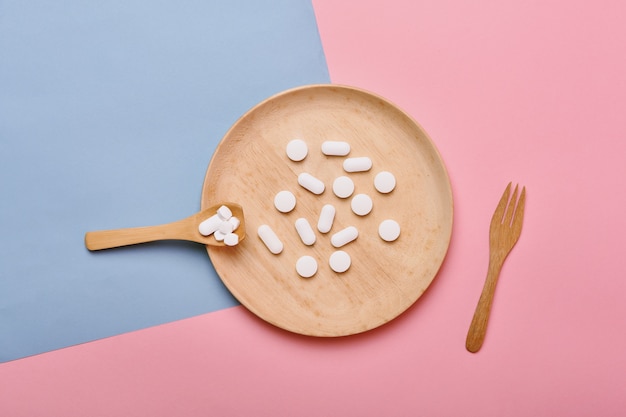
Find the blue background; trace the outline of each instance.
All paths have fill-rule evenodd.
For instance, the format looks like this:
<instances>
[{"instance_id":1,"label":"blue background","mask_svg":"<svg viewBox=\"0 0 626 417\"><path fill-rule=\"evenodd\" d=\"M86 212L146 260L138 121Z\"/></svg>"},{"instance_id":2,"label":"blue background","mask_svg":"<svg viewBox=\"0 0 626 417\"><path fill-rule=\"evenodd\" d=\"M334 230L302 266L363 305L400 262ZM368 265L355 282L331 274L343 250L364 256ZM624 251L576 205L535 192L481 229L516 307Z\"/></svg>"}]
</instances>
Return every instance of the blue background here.
<instances>
[{"instance_id":1,"label":"blue background","mask_svg":"<svg viewBox=\"0 0 626 417\"><path fill-rule=\"evenodd\" d=\"M229 128L246 110L274 93L299 85L330 82L311 2L302 0L271 1L271 7L259 0L219 1L16 1L0 0L0 361L6 361L238 305L216 274L202 245L184 242L162 242L91 253L84 248L85 231L168 223L198 211L204 175L216 145Z\"/></svg>"}]
</instances>

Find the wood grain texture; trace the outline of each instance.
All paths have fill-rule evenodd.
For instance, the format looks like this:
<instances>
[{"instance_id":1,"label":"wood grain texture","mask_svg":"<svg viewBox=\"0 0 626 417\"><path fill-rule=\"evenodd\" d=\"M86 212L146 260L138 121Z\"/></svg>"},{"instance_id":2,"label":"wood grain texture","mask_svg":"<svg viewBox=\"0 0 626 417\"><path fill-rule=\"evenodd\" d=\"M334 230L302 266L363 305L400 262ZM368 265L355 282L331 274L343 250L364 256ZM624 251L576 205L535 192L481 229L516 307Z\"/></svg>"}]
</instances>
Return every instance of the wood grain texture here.
<instances>
[{"instance_id":1,"label":"wood grain texture","mask_svg":"<svg viewBox=\"0 0 626 417\"><path fill-rule=\"evenodd\" d=\"M451 187L443 161L432 142L420 126L405 113L382 98L355 88L330 85L313 85L287 91L265 100L246 113L226 134L212 158L205 179L202 198L203 207L215 201L235 201L242 205L246 214L247 239L234 249L207 247L210 259L225 285L244 306L263 319L281 328L301 334L317 336L343 336L367 331L388 322L403 312L417 300L434 279L446 254L451 235L453 211ZM294 228L296 218L303 217L316 226L321 207L328 202L338 209L332 230L326 235L316 231L317 241L311 248L302 244ZM330 269L327 261L334 250L330 243L330 235L350 225L356 226L360 233L358 239L342 248L352 256L352 267L339 275ZM369 215L361 218L350 211L350 199L340 199L332 193L332 181L340 175L348 175L355 183L355 193L367 193L373 200L375 206ZM352 147L349 157L368 156L374 162L370 172L347 174L342 169L344 157L326 156L321 153L321 143L326 140L348 141ZM255 232L261 224L269 224L285 244L282 254L272 256ZM402 229L399 239L392 243L384 242L377 233L379 223L389 217L398 221ZM389 194L379 194L374 187L374 175L383 169L392 172L397 178L397 188ZM309 155L302 162L292 162L286 157L286 143L295 138L303 139L309 146ZM288 214L279 213L273 206L273 198L280 190L290 190L297 198L296 208ZM303 255L311 255L318 261L318 273L310 279L299 278L295 269L296 260ZM298 185L297 175L307 171L325 183L326 191L317 197Z\"/></svg>"}]
</instances>

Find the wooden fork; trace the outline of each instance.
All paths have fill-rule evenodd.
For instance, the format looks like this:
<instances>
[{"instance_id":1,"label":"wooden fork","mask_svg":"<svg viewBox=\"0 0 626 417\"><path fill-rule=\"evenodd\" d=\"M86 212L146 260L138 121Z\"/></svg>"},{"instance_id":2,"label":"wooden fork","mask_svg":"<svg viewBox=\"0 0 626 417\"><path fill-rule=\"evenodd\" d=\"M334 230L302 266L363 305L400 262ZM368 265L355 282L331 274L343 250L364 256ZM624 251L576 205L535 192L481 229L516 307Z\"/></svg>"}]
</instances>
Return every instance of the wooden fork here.
<instances>
[{"instance_id":1,"label":"wooden fork","mask_svg":"<svg viewBox=\"0 0 626 417\"><path fill-rule=\"evenodd\" d=\"M509 183L504 192L493 215L490 226L489 238L490 256L487 277L469 329L466 341L466 349L473 353L477 352L482 346L485 336L496 284L503 264L507 256L518 240L522 228L525 200L525 186L517 200L518 186L516 185L512 196L509 202L511 183Z\"/></svg>"}]
</instances>

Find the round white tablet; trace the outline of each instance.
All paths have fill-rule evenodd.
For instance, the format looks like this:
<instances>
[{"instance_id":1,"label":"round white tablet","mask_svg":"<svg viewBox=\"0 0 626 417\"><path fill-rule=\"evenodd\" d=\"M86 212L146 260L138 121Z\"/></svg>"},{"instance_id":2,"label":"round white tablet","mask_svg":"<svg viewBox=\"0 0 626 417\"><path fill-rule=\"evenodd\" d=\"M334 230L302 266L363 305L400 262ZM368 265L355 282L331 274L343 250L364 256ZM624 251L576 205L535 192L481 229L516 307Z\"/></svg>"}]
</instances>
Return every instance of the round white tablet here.
<instances>
[{"instance_id":1,"label":"round white tablet","mask_svg":"<svg viewBox=\"0 0 626 417\"><path fill-rule=\"evenodd\" d=\"M301 161L307 156L308 152L308 148L307 143L300 139L294 139L287 144L286 151L287 155L291 160L296 162Z\"/></svg>"},{"instance_id":2,"label":"round white tablet","mask_svg":"<svg viewBox=\"0 0 626 417\"><path fill-rule=\"evenodd\" d=\"M349 254L344 251L336 251L331 254L329 260L329 264L332 270L338 273L342 273L349 269L351 265L351 258Z\"/></svg>"},{"instance_id":3,"label":"round white tablet","mask_svg":"<svg viewBox=\"0 0 626 417\"><path fill-rule=\"evenodd\" d=\"M371 198L365 194L358 194L353 197L351 204L351 208L354 213L360 216L364 216L370 213L373 207L373 203Z\"/></svg>"},{"instance_id":4,"label":"round white tablet","mask_svg":"<svg viewBox=\"0 0 626 417\"><path fill-rule=\"evenodd\" d=\"M375 176L374 183L376 190L382 193L389 193L395 188L396 184L396 180L393 174L387 171L382 171Z\"/></svg>"},{"instance_id":5,"label":"round white tablet","mask_svg":"<svg viewBox=\"0 0 626 417\"><path fill-rule=\"evenodd\" d=\"M309 278L313 276L317 271L318 266L316 260L311 256L306 255L299 258L296 263L296 270L299 275L304 278Z\"/></svg>"},{"instance_id":6,"label":"round white tablet","mask_svg":"<svg viewBox=\"0 0 626 417\"><path fill-rule=\"evenodd\" d=\"M395 220L387 219L380 223L379 228L379 236L385 241L389 242L394 241L399 237L400 233L400 226Z\"/></svg>"},{"instance_id":7,"label":"round white tablet","mask_svg":"<svg viewBox=\"0 0 626 417\"><path fill-rule=\"evenodd\" d=\"M296 199L293 193L289 191L283 190L276 194L274 200L274 204L277 210L283 213L287 213L291 211L295 208L296 203Z\"/></svg>"},{"instance_id":8,"label":"round white tablet","mask_svg":"<svg viewBox=\"0 0 626 417\"><path fill-rule=\"evenodd\" d=\"M340 198L346 198L352 195L355 187L353 181L349 177L345 176L340 176L335 179L333 183L333 191L336 196Z\"/></svg>"}]
</instances>

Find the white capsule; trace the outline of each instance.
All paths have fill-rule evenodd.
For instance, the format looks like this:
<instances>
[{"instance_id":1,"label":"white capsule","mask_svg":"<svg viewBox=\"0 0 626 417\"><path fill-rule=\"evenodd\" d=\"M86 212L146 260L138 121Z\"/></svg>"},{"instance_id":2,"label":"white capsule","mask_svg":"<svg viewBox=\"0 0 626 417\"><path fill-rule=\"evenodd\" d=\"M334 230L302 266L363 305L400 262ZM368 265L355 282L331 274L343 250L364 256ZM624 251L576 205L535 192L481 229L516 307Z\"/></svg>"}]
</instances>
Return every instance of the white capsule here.
<instances>
[{"instance_id":1,"label":"white capsule","mask_svg":"<svg viewBox=\"0 0 626 417\"><path fill-rule=\"evenodd\" d=\"M287 155L291 160L296 162L301 161L307 156L308 152L308 148L307 143L300 139L294 139L287 144L286 151Z\"/></svg>"},{"instance_id":2,"label":"white capsule","mask_svg":"<svg viewBox=\"0 0 626 417\"><path fill-rule=\"evenodd\" d=\"M282 213L287 213L291 211L295 208L296 202L296 198L292 192L284 190L279 192L275 195L274 202L276 209Z\"/></svg>"},{"instance_id":3,"label":"white capsule","mask_svg":"<svg viewBox=\"0 0 626 417\"><path fill-rule=\"evenodd\" d=\"M400 226L395 220L387 219L380 223L378 231L381 238L385 241L390 242L395 241L399 237L400 233Z\"/></svg>"},{"instance_id":4,"label":"white capsule","mask_svg":"<svg viewBox=\"0 0 626 417\"><path fill-rule=\"evenodd\" d=\"M328 233L331 229L333 224L336 211L333 205L327 204L322 207L319 218L317 226L318 230L322 233Z\"/></svg>"},{"instance_id":5,"label":"white capsule","mask_svg":"<svg viewBox=\"0 0 626 417\"><path fill-rule=\"evenodd\" d=\"M309 278L316 274L318 268L317 261L311 256L306 255L299 258L296 263L296 270L299 275L304 278Z\"/></svg>"},{"instance_id":6,"label":"white capsule","mask_svg":"<svg viewBox=\"0 0 626 417\"><path fill-rule=\"evenodd\" d=\"M349 177L345 176L340 176L335 179L333 183L333 191L336 196L340 198L346 198L353 194L355 188L354 183Z\"/></svg>"},{"instance_id":7,"label":"white capsule","mask_svg":"<svg viewBox=\"0 0 626 417\"><path fill-rule=\"evenodd\" d=\"M298 177L298 183L304 188L313 193L318 195L323 193L325 189L324 183L320 180L307 173L301 173Z\"/></svg>"},{"instance_id":8,"label":"white capsule","mask_svg":"<svg viewBox=\"0 0 626 417\"><path fill-rule=\"evenodd\" d=\"M355 240L358 236L358 232L357 228L353 226L350 226L332 235L331 239L331 243L334 247L338 248L343 246Z\"/></svg>"},{"instance_id":9,"label":"white capsule","mask_svg":"<svg viewBox=\"0 0 626 417\"><path fill-rule=\"evenodd\" d=\"M350 151L350 147L349 143L342 141L324 141L321 146L322 153L329 156L343 156L348 155Z\"/></svg>"},{"instance_id":10,"label":"white capsule","mask_svg":"<svg viewBox=\"0 0 626 417\"><path fill-rule=\"evenodd\" d=\"M231 216L232 218L232 212L229 207L228 207L224 205L217 210L217 213L222 220L226 220L230 219Z\"/></svg>"},{"instance_id":11,"label":"white capsule","mask_svg":"<svg viewBox=\"0 0 626 417\"><path fill-rule=\"evenodd\" d=\"M373 207L373 203L371 198L365 194L357 194L352 198L351 203L351 208L354 213L360 216L364 216L370 213Z\"/></svg>"},{"instance_id":12,"label":"white capsule","mask_svg":"<svg viewBox=\"0 0 626 417\"><path fill-rule=\"evenodd\" d=\"M368 157L357 157L353 158L348 158L344 160L343 167L346 172L360 172L369 171L372 166L372 160Z\"/></svg>"},{"instance_id":13,"label":"white capsule","mask_svg":"<svg viewBox=\"0 0 626 417\"><path fill-rule=\"evenodd\" d=\"M214 237L216 241L223 241L226 235L218 230L216 230L213 234Z\"/></svg>"},{"instance_id":14,"label":"white capsule","mask_svg":"<svg viewBox=\"0 0 626 417\"><path fill-rule=\"evenodd\" d=\"M233 216L228 221L232 226L232 231L233 231L237 230L240 224L240 220L237 217Z\"/></svg>"},{"instance_id":15,"label":"white capsule","mask_svg":"<svg viewBox=\"0 0 626 417\"><path fill-rule=\"evenodd\" d=\"M344 251L339 250L332 253L329 259L329 264L332 270L338 273L342 273L348 270L351 265L351 258L349 254Z\"/></svg>"},{"instance_id":16,"label":"white capsule","mask_svg":"<svg viewBox=\"0 0 626 417\"><path fill-rule=\"evenodd\" d=\"M221 224L223 220L218 216L220 215L216 214L201 222L198 227L199 232L204 236L208 236L212 234L217 230Z\"/></svg>"},{"instance_id":17,"label":"white capsule","mask_svg":"<svg viewBox=\"0 0 626 417\"><path fill-rule=\"evenodd\" d=\"M271 253L278 254L282 252L283 248L283 244L273 230L267 225L262 225L258 227L257 233L259 237L263 242Z\"/></svg>"},{"instance_id":18,"label":"white capsule","mask_svg":"<svg viewBox=\"0 0 626 417\"><path fill-rule=\"evenodd\" d=\"M375 176L374 183L376 190L380 192L385 194L391 192L395 188L396 184L396 180L393 174L387 171L382 171Z\"/></svg>"},{"instance_id":19,"label":"white capsule","mask_svg":"<svg viewBox=\"0 0 626 417\"><path fill-rule=\"evenodd\" d=\"M295 226L296 230L302 241L305 245L309 246L314 244L316 240L316 237L314 232L308 221L304 218L298 218L295 222Z\"/></svg>"},{"instance_id":20,"label":"white capsule","mask_svg":"<svg viewBox=\"0 0 626 417\"><path fill-rule=\"evenodd\" d=\"M229 233L224 237L223 241L226 246L235 246L237 245L239 241L239 237L237 234L233 233Z\"/></svg>"}]
</instances>

